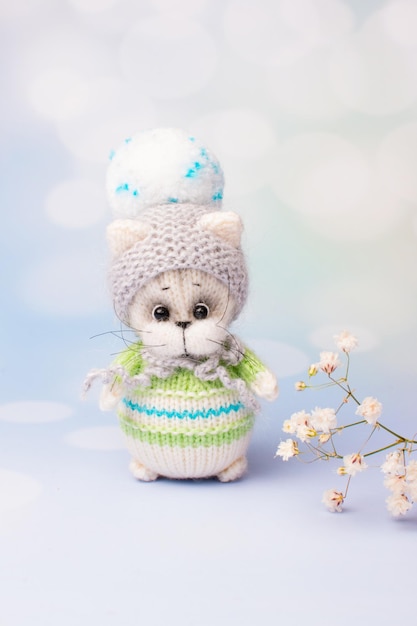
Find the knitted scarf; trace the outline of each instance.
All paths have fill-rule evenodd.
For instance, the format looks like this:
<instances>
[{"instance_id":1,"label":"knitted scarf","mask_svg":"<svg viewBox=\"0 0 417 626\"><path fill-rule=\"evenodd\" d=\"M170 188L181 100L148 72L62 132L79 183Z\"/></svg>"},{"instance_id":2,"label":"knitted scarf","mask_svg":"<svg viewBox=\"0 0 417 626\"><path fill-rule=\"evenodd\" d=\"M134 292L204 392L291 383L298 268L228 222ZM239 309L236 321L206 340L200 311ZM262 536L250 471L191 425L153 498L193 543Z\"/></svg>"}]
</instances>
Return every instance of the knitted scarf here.
<instances>
[{"instance_id":1,"label":"knitted scarf","mask_svg":"<svg viewBox=\"0 0 417 626\"><path fill-rule=\"evenodd\" d=\"M178 358L170 357L161 358L156 356L144 347L142 354L144 361L144 370L139 374L131 376L122 365L115 365L108 368L91 370L84 381L83 392L87 393L96 379L100 379L103 384L112 384L117 376L126 388L131 389L139 386L146 387L151 386L151 380L153 376L163 379L169 378L178 368L186 369L193 372L198 379L205 382L219 380L228 389L236 390L247 407L255 411L259 409L258 403L242 378L232 378L228 371L226 366L237 365L243 359L244 349L237 338L233 336L234 348L230 349L230 345L222 346L219 352L201 361L183 357Z\"/></svg>"}]
</instances>

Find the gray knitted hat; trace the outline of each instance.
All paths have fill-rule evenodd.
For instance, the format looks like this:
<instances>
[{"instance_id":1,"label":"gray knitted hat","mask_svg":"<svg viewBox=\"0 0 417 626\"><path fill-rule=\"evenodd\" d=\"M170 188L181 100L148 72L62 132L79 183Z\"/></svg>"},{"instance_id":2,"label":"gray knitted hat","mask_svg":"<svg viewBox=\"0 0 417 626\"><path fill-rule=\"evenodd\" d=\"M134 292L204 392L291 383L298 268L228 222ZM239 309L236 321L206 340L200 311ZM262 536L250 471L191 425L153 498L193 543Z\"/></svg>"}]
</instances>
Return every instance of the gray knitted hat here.
<instances>
[{"instance_id":1,"label":"gray knitted hat","mask_svg":"<svg viewBox=\"0 0 417 626\"><path fill-rule=\"evenodd\" d=\"M129 139L115 155L109 168L107 183L110 202L117 219L108 227L108 237L113 256L109 273L109 281L116 314L123 321L128 320L128 308L139 289L155 276L169 270L193 268L209 273L228 286L236 304L235 318L240 312L247 298L248 279L245 261L240 245L241 221L235 213L220 211L223 188L223 176L219 163L207 149L181 131L162 129L139 134Z\"/></svg>"}]
</instances>

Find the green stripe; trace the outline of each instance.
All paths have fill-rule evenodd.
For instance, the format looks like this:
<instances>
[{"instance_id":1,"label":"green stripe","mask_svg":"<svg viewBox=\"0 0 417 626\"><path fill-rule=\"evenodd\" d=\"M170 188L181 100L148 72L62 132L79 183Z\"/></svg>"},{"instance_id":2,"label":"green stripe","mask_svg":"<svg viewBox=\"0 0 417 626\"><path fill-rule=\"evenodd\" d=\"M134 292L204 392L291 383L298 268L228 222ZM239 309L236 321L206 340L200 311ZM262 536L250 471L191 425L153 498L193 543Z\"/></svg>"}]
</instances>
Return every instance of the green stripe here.
<instances>
[{"instance_id":1,"label":"green stripe","mask_svg":"<svg viewBox=\"0 0 417 626\"><path fill-rule=\"evenodd\" d=\"M251 415L235 428L229 429L225 432L212 434L190 433L188 434L152 432L148 430L142 430L142 427L123 416L119 416L120 426L124 433L134 439L154 445L167 446L171 447L176 446L183 448L190 447L196 448L201 447L219 446L231 443L243 437L252 429L255 416Z\"/></svg>"}]
</instances>

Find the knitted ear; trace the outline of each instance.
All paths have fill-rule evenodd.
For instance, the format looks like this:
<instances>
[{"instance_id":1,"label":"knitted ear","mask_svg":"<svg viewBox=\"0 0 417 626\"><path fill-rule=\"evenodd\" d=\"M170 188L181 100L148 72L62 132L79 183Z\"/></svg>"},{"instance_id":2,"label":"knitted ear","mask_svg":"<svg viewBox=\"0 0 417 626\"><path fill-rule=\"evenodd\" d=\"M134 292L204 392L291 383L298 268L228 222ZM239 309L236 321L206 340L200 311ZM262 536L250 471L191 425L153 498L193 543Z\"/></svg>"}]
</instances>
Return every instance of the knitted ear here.
<instances>
[{"instance_id":1,"label":"knitted ear","mask_svg":"<svg viewBox=\"0 0 417 626\"><path fill-rule=\"evenodd\" d=\"M226 212L220 211L215 211L217 212L207 213L200 218L199 223L204 230L208 230L221 239L232 246L238 249L243 229L243 224L240 217L235 213L230 211Z\"/></svg>"},{"instance_id":2,"label":"knitted ear","mask_svg":"<svg viewBox=\"0 0 417 626\"><path fill-rule=\"evenodd\" d=\"M130 219L120 219L112 222L107 228L107 239L109 247L114 257L118 257L139 241L143 240L148 234L150 230L150 226L146 223Z\"/></svg>"}]
</instances>

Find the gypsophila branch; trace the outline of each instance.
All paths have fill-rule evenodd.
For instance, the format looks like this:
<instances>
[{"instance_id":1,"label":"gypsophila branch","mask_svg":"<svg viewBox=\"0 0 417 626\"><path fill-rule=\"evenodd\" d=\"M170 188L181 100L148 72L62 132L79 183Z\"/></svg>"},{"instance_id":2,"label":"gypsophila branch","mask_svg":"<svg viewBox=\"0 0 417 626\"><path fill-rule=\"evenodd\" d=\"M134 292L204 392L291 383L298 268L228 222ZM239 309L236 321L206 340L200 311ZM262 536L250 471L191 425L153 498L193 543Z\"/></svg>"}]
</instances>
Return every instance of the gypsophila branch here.
<instances>
[{"instance_id":1,"label":"gypsophila branch","mask_svg":"<svg viewBox=\"0 0 417 626\"><path fill-rule=\"evenodd\" d=\"M346 363L344 376L337 378L332 374L343 365L337 352L321 352L319 361L308 368L308 381L320 374L327 375L328 383L310 384L299 380L295 385L296 391L315 390L322 390L334 387L338 388L345 394L336 409L317 407L308 413L304 410L293 413L290 418L284 421L283 432L294 436L280 443L275 454L287 462L292 456L307 462L336 459L344 461L337 471L337 475L348 477L344 492L336 489L327 490L323 496L323 502L330 512L341 512L352 477L368 468L365 459L390 450L380 468L385 475L384 486L391 492L386 501L388 509L394 517L405 515L417 499L417 460L408 458L416 450L417 440L403 436L381 423L382 405L375 397L367 396L361 401L357 398L349 382L350 368L350 353L358 344L357 338L347 331L343 331L340 335L335 336L336 347L343 353ZM344 455L336 444L335 435L341 435L344 430L354 428L369 429L354 453ZM367 449L376 431L382 431L396 439L376 449ZM355 415L359 415L362 419L339 424L340 415L346 406L350 407L350 399L356 404ZM310 461L304 459L305 452L299 446L299 441L313 457Z\"/></svg>"}]
</instances>

